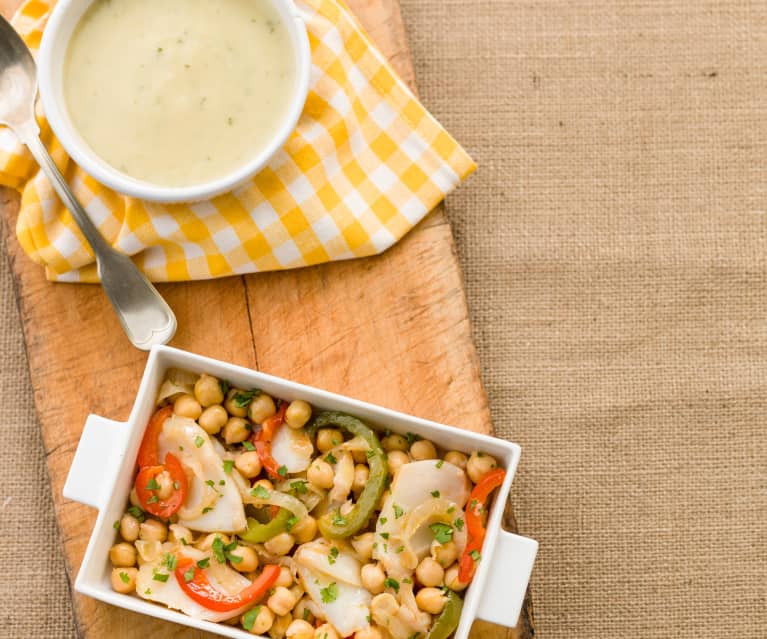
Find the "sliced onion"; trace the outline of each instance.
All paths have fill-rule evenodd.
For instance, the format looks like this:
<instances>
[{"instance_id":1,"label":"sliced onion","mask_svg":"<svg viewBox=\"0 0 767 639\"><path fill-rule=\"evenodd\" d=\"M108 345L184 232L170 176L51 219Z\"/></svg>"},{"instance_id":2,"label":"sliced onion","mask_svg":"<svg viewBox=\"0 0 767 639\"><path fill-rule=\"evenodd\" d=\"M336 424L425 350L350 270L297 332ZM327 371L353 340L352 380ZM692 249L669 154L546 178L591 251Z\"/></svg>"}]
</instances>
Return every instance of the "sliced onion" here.
<instances>
[{"instance_id":1,"label":"sliced onion","mask_svg":"<svg viewBox=\"0 0 767 639\"><path fill-rule=\"evenodd\" d=\"M172 399L181 394L193 394L194 390L194 385L199 377L198 375L184 370L171 368L167 372L155 403L159 404L166 399Z\"/></svg>"},{"instance_id":2,"label":"sliced onion","mask_svg":"<svg viewBox=\"0 0 767 639\"><path fill-rule=\"evenodd\" d=\"M262 498L255 496L249 492L243 496L243 501L246 503L259 506L264 505L275 505L291 511L300 521L308 515L308 511L305 505L301 501L296 498L276 490L269 490L267 498Z\"/></svg>"},{"instance_id":3,"label":"sliced onion","mask_svg":"<svg viewBox=\"0 0 767 639\"><path fill-rule=\"evenodd\" d=\"M454 525L455 518L462 518L462 512L456 504L443 498L431 498L411 511L408 516L402 528L401 539L406 548L416 554L420 559L428 553L432 539L424 540L420 543L413 539L426 523L441 522L450 525L453 530L453 540L456 544L460 555L466 543L466 531L464 526L460 531ZM452 508L452 513L447 512Z\"/></svg>"},{"instance_id":4,"label":"sliced onion","mask_svg":"<svg viewBox=\"0 0 767 639\"><path fill-rule=\"evenodd\" d=\"M351 490L354 479L354 462L351 453L347 451L343 451L335 464L333 486L329 494L330 501L335 504L340 503L345 501Z\"/></svg>"},{"instance_id":5,"label":"sliced onion","mask_svg":"<svg viewBox=\"0 0 767 639\"><path fill-rule=\"evenodd\" d=\"M345 548L345 544L332 544L323 539L305 543L299 546L294 555L297 564L305 566L313 571L325 574L337 580L354 586L361 587L361 569L360 562L349 552ZM335 557L331 557L330 553L332 546L340 549Z\"/></svg>"},{"instance_id":6,"label":"sliced onion","mask_svg":"<svg viewBox=\"0 0 767 639\"><path fill-rule=\"evenodd\" d=\"M291 484L297 481L303 481L306 488L306 492L296 494L296 498L304 503L308 511L312 511L326 495L325 491L308 482L306 479L290 479L281 481L275 485L276 490L286 493L290 493L295 492Z\"/></svg>"},{"instance_id":7,"label":"sliced onion","mask_svg":"<svg viewBox=\"0 0 767 639\"><path fill-rule=\"evenodd\" d=\"M145 563L149 562L150 563L156 561L159 557L162 551L162 543L158 540L143 540L139 539L134 542L140 560Z\"/></svg>"}]
</instances>

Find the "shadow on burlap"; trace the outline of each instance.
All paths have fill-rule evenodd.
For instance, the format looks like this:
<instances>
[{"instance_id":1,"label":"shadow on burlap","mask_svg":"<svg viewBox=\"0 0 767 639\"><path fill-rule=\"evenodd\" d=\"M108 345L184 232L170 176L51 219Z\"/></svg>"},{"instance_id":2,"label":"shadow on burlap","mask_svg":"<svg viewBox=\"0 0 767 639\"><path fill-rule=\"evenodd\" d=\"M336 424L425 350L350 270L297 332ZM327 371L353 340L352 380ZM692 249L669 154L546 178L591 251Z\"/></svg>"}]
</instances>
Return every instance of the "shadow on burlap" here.
<instances>
[{"instance_id":1,"label":"shadow on burlap","mask_svg":"<svg viewBox=\"0 0 767 639\"><path fill-rule=\"evenodd\" d=\"M532 585L538 635L546 638L601 637L765 637L767 621L767 196L767 6L764 2L600 2L477 0L403 0L403 5L423 100L478 160L479 172L449 200L448 209L463 264L474 329L498 433L521 443L524 453L513 492L521 531L542 542Z\"/></svg>"},{"instance_id":2,"label":"shadow on burlap","mask_svg":"<svg viewBox=\"0 0 767 639\"><path fill-rule=\"evenodd\" d=\"M522 3L505 0L402 0L424 101L477 158L481 169L447 204L464 268L476 337L497 429L525 447L514 491L519 528L542 543L533 581L538 637L721 637L762 638L767 626L767 333L765 276L767 272L767 118L767 5L754 1L705 4L679 1L576 3L559 0ZM0 459L0 560L6 572L0 587L4 608L0 637L70 638L74 632L15 306L4 261L0 266L0 340L2 356L0 423L6 444Z\"/></svg>"}]
</instances>

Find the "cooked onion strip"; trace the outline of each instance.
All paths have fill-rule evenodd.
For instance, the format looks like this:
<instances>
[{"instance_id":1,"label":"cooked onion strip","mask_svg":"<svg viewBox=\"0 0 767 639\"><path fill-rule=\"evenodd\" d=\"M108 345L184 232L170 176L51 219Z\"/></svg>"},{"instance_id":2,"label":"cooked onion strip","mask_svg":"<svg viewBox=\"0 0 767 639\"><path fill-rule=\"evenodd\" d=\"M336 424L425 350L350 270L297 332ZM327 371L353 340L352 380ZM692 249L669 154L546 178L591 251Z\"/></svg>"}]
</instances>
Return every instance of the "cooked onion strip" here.
<instances>
[{"instance_id":1,"label":"cooked onion strip","mask_svg":"<svg viewBox=\"0 0 767 639\"><path fill-rule=\"evenodd\" d=\"M252 491L247 492L243 497L244 503L258 506L269 505L275 505L286 509L290 511L300 520L306 517L308 513L307 507L298 499L290 495L274 490L268 490L266 496L262 497L254 495Z\"/></svg>"}]
</instances>

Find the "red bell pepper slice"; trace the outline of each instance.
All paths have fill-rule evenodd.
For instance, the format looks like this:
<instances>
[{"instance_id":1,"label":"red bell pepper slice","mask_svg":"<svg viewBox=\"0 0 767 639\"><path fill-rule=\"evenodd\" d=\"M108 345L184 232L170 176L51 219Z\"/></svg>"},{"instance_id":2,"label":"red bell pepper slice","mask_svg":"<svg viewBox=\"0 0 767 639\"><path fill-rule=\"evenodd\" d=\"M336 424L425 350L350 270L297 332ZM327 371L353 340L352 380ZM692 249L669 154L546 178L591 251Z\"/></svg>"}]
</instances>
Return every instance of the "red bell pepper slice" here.
<instances>
[{"instance_id":1,"label":"red bell pepper slice","mask_svg":"<svg viewBox=\"0 0 767 639\"><path fill-rule=\"evenodd\" d=\"M498 468L490 471L484 475L471 492L465 512L465 519L467 527L468 541L460 560L459 567L458 580L465 584L470 582L476 569L476 561L472 555L480 552L486 535L486 528L481 517L490 493L503 483L506 473L503 469Z\"/></svg>"},{"instance_id":2,"label":"red bell pepper slice","mask_svg":"<svg viewBox=\"0 0 767 639\"><path fill-rule=\"evenodd\" d=\"M180 461L173 454L168 453L165 458L165 464L156 466L144 466L138 473L135 485L138 498L144 510L158 517L166 519L179 510L186 497L187 491L187 476ZM167 500L160 500L156 493L156 489L149 489L148 484L164 471L168 471L174 483L174 491Z\"/></svg>"},{"instance_id":3,"label":"red bell pepper slice","mask_svg":"<svg viewBox=\"0 0 767 639\"><path fill-rule=\"evenodd\" d=\"M177 564L175 570L175 577L179 585L186 595L205 608L217 612L233 612L259 600L275 583L280 573L280 566L274 565L265 565L260 575L247 587L235 595L228 595L216 589L209 581L204 571L197 566L193 560L187 557L177 557Z\"/></svg>"},{"instance_id":4,"label":"red bell pepper slice","mask_svg":"<svg viewBox=\"0 0 767 639\"><path fill-rule=\"evenodd\" d=\"M186 497L188 487L186 474L180 461L171 453L166 454L164 462L160 464L159 455L159 436L165 422L172 414L173 410L172 406L167 406L155 412L147 425L137 457L137 462L139 469L135 484L136 492L143 509L156 516L166 519L179 510ZM164 471L168 471L174 483L174 493L166 500L160 501L155 490L148 488L149 483Z\"/></svg>"},{"instance_id":5,"label":"red bell pepper slice","mask_svg":"<svg viewBox=\"0 0 767 639\"><path fill-rule=\"evenodd\" d=\"M252 442L261 461L262 465L270 476L276 479L280 479L279 466L272 456L271 451L271 442L278 429L284 422L288 403L283 401L277 413L264 421L260 430L252 436Z\"/></svg>"},{"instance_id":6,"label":"red bell pepper slice","mask_svg":"<svg viewBox=\"0 0 767 639\"><path fill-rule=\"evenodd\" d=\"M159 436L165 422L173 413L173 406L166 406L156 411L151 418L145 430L144 434L137 458L137 463L140 468L147 466L155 466L160 465L159 454Z\"/></svg>"}]
</instances>

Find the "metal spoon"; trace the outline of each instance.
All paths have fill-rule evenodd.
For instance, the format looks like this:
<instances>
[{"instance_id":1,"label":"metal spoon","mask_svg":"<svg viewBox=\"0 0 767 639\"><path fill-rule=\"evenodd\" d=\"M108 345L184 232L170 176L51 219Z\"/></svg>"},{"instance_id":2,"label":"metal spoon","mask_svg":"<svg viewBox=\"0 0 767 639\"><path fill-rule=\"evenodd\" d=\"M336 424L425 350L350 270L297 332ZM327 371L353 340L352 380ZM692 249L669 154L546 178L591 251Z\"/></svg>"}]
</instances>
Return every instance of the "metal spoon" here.
<instances>
[{"instance_id":1,"label":"metal spoon","mask_svg":"<svg viewBox=\"0 0 767 639\"><path fill-rule=\"evenodd\" d=\"M137 268L129 257L113 249L104 239L72 192L39 138L39 129L34 114L34 105L37 92L36 66L28 48L8 22L0 16L0 123L7 125L28 148L78 225L94 252L102 285L130 341L139 349L148 350L154 345L167 343L174 335L176 328L176 319L171 309L153 286Z\"/></svg>"}]
</instances>

